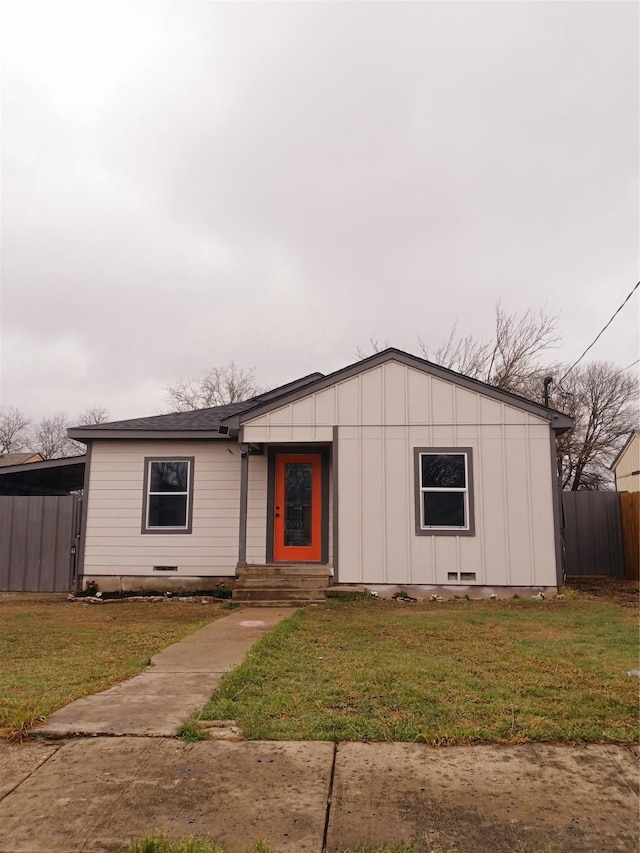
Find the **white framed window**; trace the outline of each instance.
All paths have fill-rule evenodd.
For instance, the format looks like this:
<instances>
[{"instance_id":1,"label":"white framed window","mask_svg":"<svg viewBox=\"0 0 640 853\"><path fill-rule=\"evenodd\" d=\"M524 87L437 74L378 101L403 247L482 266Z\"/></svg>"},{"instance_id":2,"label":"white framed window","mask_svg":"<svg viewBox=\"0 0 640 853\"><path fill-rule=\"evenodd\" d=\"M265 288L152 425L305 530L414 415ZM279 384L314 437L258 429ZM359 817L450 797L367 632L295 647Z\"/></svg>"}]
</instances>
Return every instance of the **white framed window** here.
<instances>
[{"instance_id":1,"label":"white framed window","mask_svg":"<svg viewBox=\"0 0 640 853\"><path fill-rule=\"evenodd\" d=\"M143 506L142 533L190 533L192 528L193 477L194 457L147 458L145 460L145 488Z\"/></svg>"},{"instance_id":2,"label":"white framed window","mask_svg":"<svg viewBox=\"0 0 640 853\"><path fill-rule=\"evenodd\" d=\"M414 458L416 529L416 535L474 535L472 448L437 448L419 447L414 449Z\"/></svg>"}]
</instances>

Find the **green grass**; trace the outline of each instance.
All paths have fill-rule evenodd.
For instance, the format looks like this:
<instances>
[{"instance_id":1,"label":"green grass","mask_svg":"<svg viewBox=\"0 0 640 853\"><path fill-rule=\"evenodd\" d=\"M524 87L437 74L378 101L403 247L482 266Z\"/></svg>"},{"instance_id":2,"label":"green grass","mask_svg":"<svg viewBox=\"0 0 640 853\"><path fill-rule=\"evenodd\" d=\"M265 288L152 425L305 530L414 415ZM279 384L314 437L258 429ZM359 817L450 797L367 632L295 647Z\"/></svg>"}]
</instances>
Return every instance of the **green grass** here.
<instances>
[{"instance_id":1,"label":"green grass","mask_svg":"<svg viewBox=\"0 0 640 853\"><path fill-rule=\"evenodd\" d=\"M170 600L155 603L144 601L97 605L61 602L31 602L23 600L0 602L0 737L19 738L35 723L76 698L102 690L143 670L152 655L215 618L224 614L217 605L209 605L204 616L202 607Z\"/></svg>"},{"instance_id":2,"label":"green grass","mask_svg":"<svg viewBox=\"0 0 640 853\"><path fill-rule=\"evenodd\" d=\"M133 838L119 853L229 853L228 848L224 847L213 841L201 840L191 836L172 843L163 832L151 831L141 838ZM341 853L416 853L415 845L401 843L396 845L358 845L347 850L341 850ZM248 849L247 853L277 853L273 849L260 840ZM445 853L445 851L434 850L433 853ZM446 851L446 853L456 853L456 851Z\"/></svg>"},{"instance_id":3,"label":"green grass","mask_svg":"<svg viewBox=\"0 0 640 853\"><path fill-rule=\"evenodd\" d=\"M121 849L120 853L229 853L228 849L213 841L198 839L192 836L173 842L163 833L152 830L143 837L131 839L127 846ZM251 847L246 853L276 853L264 843L260 841Z\"/></svg>"},{"instance_id":4,"label":"green grass","mask_svg":"<svg viewBox=\"0 0 640 853\"><path fill-rule=\"evenodd\" d=\"M198 839L192 835L172 843L164 833L152 830L143 837L137 837L130 840L126 847L121 849L119 853L229 853L229 849L214 841ZM338 853L418 853L415 844L401 842L396 844L359 844L352 848L339 848ZM246 853L277 853L274 849L261 840L248 849ZM551 847L543 851L535 851L531 848L519 846L513 849L511 853L551 853ZM455 848L444 848L429 848L429 853L459 853Z\"/></svg>"},{"instance_id":5,"label":"green grass","mask_svg":"<svg viewBox=\"0 0 640 853\"><path fill-rule=\"evenodd\" d=\"M621 742L638 740L638 679L627 677L627 670L638 667L638 616L611 603L585 600L575 593L566 600L452 601L443 603L401 604L377 600L347 603L335 602L296 613L260 640L240 667L227 675L200 716L204 719L234 719L242 726L246 739L415 741L436 744L480 742Z\"/></svg>"},{"instance_id":6,"label":"green grass","mask_svg":"<svg viewBox=\"0 0 640 853\"><path fill-rule=\"evenodd\" d=\"M196 712L184 723L179 728L177 734L183 741L191 743L210 739L207 731L198 725L199 713Z\"/></svg>"}]
</instances>

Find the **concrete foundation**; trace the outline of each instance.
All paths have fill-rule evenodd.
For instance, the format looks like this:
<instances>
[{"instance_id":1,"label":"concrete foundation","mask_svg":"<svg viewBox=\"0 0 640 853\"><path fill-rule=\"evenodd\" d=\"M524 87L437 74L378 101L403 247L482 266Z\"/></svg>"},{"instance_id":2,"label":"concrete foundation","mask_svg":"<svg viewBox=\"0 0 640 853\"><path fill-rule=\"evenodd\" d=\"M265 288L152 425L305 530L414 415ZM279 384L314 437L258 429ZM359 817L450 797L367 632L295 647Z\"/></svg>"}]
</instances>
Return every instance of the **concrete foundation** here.
<instances>
[{"instance_id":1,"label":"concrete foundation","mask_svg":"<svg viewBox=\"0 0 640 853\"><path fill-rule=\"evenodd\" d=\"M235 576L179 576L162 573L155 575L128 575L124 576L116 575L100 575L94 574L83 577L80 583L80 589L85 589L87 584L92 581L96 583L99 591L106 592L155 592L190 593L196 591L214 591L217 585L222 585L229 590L233 590L236 580Z\"/></svg>"}]
</instances>

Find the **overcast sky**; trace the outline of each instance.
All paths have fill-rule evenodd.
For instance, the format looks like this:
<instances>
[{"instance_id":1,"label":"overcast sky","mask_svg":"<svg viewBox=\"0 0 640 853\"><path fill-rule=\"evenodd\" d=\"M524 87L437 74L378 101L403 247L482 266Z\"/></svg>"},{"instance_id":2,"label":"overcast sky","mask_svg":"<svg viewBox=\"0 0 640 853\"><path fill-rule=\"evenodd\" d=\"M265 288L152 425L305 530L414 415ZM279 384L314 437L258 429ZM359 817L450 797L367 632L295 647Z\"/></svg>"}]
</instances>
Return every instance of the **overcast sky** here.
<instances>
[{"instance_id":1,"label":"overcast sky","mask_svg":"<svg viewBox=\"0 0 640 853\"><path fill-rule=\"evenodd\" d=\"M510 312L543 307L560 315L564 345L556 357L574 361L637 282L639 266L639 4L632 2L219 3L215 2L33 2L5 0L3 17L2 130L1 405L15 405L36 417L63 410L74 416L94 403L107 407L113 420L162 411L165 385L229 361L255 368L263 385L277 385L313 371L329 372L353 361L371 335L417 353L417 337L437 345L457 320L461 332L490 336L496 299ZM625 366L638 358L638 292L589 355Z\"/></svg>"}]
</instances>

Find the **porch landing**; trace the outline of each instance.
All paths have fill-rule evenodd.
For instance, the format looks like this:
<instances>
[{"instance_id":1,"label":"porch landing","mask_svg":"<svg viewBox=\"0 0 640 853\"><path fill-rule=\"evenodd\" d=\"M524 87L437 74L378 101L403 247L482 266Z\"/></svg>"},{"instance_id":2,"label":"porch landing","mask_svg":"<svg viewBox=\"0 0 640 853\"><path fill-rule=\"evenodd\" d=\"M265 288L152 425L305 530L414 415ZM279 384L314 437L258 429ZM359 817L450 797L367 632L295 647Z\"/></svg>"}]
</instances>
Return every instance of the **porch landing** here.
<instances>
[{"instance_id":1,"label":"porch landing","mask_svg":"<svg viewBox=\"0 0 640 853\"><path fill-rule=\"evenodd\" d=\"M323 602L326 598L326 592L329 586L329 580L333 573L333 567L328 565L271 563L264 565L251 565L237 568L237 578L232 595L233 600L247 605L252 603L261 606L299 605Z\"/></svg>"}]
</instances>

